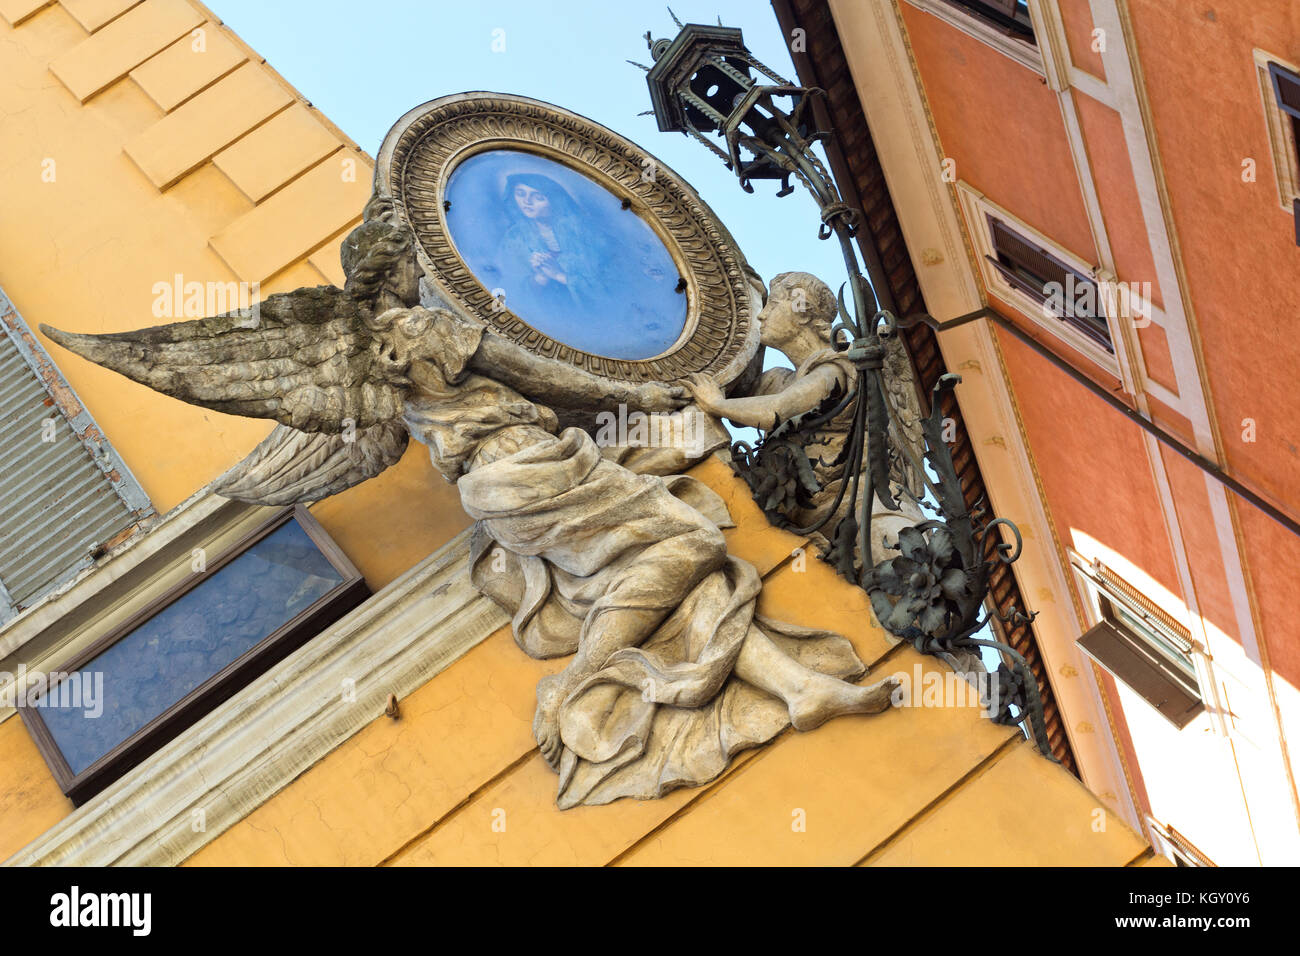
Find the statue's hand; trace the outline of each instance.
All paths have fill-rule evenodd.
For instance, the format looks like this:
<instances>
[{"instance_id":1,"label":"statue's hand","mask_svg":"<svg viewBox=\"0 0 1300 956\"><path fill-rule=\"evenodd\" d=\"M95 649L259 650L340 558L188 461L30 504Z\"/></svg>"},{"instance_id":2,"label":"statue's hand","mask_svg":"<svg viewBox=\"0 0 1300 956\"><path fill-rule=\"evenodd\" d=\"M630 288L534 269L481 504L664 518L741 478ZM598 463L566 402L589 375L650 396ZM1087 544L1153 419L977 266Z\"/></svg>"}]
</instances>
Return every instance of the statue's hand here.
<instances>
[{"instance_id":1,"label":"statue's hand","mask_svg":"<svg viewBox=\"0 0 1300 956\"><path fill-rule=\"evenodd\" d=\"M635 404L639 410L651 412L674 410L680 408L690 401L687 389L680 386L670 386L655 382L648 382L637 386L633 391L631 404Z\"/></svg>"},{"instance_id":2,"label":"statue's hand","mask_svg":"<svg viewBox=\"0 0 1300 956\"><path fill-rule=\"evenodd\" d=\"M685 387L699 407L710 414L719 417L723 417L723 409L725 401L725 396L721 389L713 379L698 373L687 378Z\"/></svg>"}]
</instances>

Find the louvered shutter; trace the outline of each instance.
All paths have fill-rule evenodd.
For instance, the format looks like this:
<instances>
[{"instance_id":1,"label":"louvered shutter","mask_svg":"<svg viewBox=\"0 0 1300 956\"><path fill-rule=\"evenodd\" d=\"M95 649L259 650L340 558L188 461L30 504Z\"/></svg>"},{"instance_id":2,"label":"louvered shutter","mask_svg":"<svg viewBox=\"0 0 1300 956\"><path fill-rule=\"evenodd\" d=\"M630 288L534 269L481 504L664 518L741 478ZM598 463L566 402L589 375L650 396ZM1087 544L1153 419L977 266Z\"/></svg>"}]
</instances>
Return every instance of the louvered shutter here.
<instances>
[{"instance_id":1,"label":"louvered shutter","mask_svg":"<svg viewBox=\"0 0 1300 956\"><path fill-rule=\"evenodd\" d=\"M1164 661L1159 654L1149 649L1108 622L1103 620L1076 641L1088 656L1139 695L1177 727L1182 728L1204 709L1201 697L1187 685L1186 679L1176 671L1174 665Z\"/></svg>"},{"instance_id":2,"label":"louvered shutter","mask_svg":"<svg viewBox=\"0 0 1300 956\"><path fill-rule=\"evenodd\" d=\"M1028 241L997 218L990 216L988 220L996 256L985 257L1007 282L1045 306L1050 299L1048 287L1053 284L1063 291L1093 285L1093 311L1085 312L1073 301L1061 313L1052 312L1056 317L1079 331L1106 350L1113 353L1109 328L1102 309L1100 295L1092 279L1075 271L1038 246Z\"/></svg>"},{"instance_id":3,"label":"louvered shutter","mask_svg":"<svg viewBox=\"0 0 1300 956\"><path fill-rule=\"evenodd\" d=\"M91 563L96 549L153 511L137 482L109 445L7 298L0 292L0 473L0 622L6 620Z\"/></svg>"},{"instance_id":4,"label":"louvered shutter","mask_svg":"<svg viewBox=\"0 0 1300 956\"><path fill-rule=\"evenodd\" d=\"M1285 112L1293 117L1300 118L1300 76L1274 62L1269 62L1269 68L1270 76L1277 104Z\"/></svg>"},{"instance_id":5,"label":"louvered shutter","mask_svg":"<svg viewBox=\"0 0 1300 956\"><path fill-rule=\"evenodd\" d=\"M1058 283L1064 287L1069 269L1036 246L1029 243L998 219L990 219L991 230L997 258L995 264L1001 266L1000 270L1005 277L1010 272L1028 273L1032 279L1021 274L1013 283L1042 301L1048 297L1043 288L1049 283Z\"/></svg>"}]
</instances>

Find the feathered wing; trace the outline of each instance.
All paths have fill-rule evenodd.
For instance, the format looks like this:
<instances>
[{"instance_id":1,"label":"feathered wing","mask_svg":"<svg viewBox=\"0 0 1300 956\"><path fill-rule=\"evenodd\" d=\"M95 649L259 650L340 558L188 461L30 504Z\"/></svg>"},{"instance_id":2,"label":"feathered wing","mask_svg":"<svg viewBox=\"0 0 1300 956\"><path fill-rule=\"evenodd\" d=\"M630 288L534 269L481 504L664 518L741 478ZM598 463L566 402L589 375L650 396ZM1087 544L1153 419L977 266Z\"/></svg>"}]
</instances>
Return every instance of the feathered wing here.
<instances>
[{"instance_id":1,"label":"feathered wing","mask_svg":"<svg viewBox=\"0 0 1300 956\"><path fill-rule=\"evenodd\" d=\"M316 501L347 489L377 475L400 459L408 443L408 433L401 421L381 423L356 432L354 436L343 433L310 433L280 425L244 459L214 482L211 490L230 499L270 505L286 505Z\"/></svg>"},{"instance_id":2,"label":"feathered wing","mask_svg":"<svg viewBox=\"0 0 1300 956\"><path fill-rule=\"evenodd\" d=\"M886 353L882 374L885 395L892 412L890 421L891 437L899 453L891 464L891 478L918 499L925 495L924 477L911 462L921 463L924 459L926 446L921 423L924 416L916 391L910 359L898 335L885 339ZM900 452L905 445L912 453L911 459Z\"/></svg>"},{"instance_id":3,"label":"feathered wing","mask_svg":"<svg viewBox=\"0 0 1300 956\"><path fill-rule=\"evenodd\" d=\"M192 404L235 415L266 418L306 432L338 432L349 426L364 428L400 417L402 402L399 388L384 378L368 331L352 298L334 286L320 286L270 296L252 309L121 333L86 335L40 327L52 340L78 354L149 387Z\"/></svg>"},{"instance_id":4,"label":"feathered wing","mask_svg":"<svg viewBox=\"0 0 1300 956\"><path fill-rule=\"evenodd\" d=\"M318 500L371 478L401 458L407 442L400 385L388 378L353 298L334 286L323 286L270 296L253 309L121 333L83 335L41 326L47 337L83 357L175 398L225 413L276 420L280 425L246 458L216 481L214 491L237 500L276 505Z\"/></svg>"}]
</instances>

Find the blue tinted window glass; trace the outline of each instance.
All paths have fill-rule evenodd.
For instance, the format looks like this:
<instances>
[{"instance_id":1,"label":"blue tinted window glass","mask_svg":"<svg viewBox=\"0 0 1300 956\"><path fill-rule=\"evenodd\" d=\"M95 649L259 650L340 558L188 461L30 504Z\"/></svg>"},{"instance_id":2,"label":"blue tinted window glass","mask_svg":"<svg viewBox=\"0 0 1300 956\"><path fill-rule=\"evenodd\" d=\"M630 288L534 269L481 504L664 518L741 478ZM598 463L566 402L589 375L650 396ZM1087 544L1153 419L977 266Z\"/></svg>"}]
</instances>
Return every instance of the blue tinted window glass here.
<instances>
[{"instance_id":1,"label":"blue tinted window glass","mask_svg":"<svg viewBox=\"0 0 1300 956\"><path fill-rule=\"evenodd\" d=\"M88 662L40 701L40 714L75 775L81 772L334 588L344 580L298 523L291 519Z\"/></svg>"},{"instance_id":2,"label":"blue tinted window glass","mask_svg":"<svg viewBox=\"0 0 1300 956\"><path fill-rule=\"evenodd\" d=\"M446 221L449 234L466 264L486 289L501 298L508 309L542 333L576 349L606 357L633 360L651 358L669 350L684 332L687 296L677 291L678 271L667 248L649 224L599 184L567 166L527 152L503 149L477 153L456 166L448 181Z\"/></svg>"}]
</instances>

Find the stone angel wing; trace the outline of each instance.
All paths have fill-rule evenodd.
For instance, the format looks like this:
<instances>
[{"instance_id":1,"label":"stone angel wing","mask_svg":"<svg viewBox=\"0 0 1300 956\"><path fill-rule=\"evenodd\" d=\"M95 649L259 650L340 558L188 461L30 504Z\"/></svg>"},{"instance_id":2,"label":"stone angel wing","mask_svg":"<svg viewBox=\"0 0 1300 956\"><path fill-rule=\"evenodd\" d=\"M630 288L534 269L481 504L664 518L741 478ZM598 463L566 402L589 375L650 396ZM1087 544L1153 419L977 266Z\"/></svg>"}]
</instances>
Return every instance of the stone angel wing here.
<instances>
[{"instance_id":1,"label":"stone angel wing","mask_svg":"<svg viewBox=\"0 0 1300 956\"><path fill-rule=\"evenodd\" d=\"M408 433L402 421L388 421L350 433L311 433L280 425L244 459L214 482L211 489L225 498L268 505L287 505L317 501L347 489L377 475L400 459L408 443Z\"/></svg>"},{"instance_id":2,"label":"stone angel wing","mask_svg":"<svg viewBox=\"0 0 1300 956\"><path fill-rule=\"evenodd\" d=\"M229 414L273 419L280 424L248 457L218 479L213 489L227 498L276 505L316 501L375 476L400 458L409 438L401 421L403 398L400 378L390 373L378 343L366 323L366 311L352 294L329 285L272 295L253 308L212 317L120 333L87 336L41 326L48 338L85 358L178 399Z\"/></svg>"},{"instance_id":3,"label":"stone angel wing","mask_svg":"<svg viewBox=\"0 0 1300 956\"><path fill-rule=\"evenodd\" d=\"M925 458L926 446L922 426L924 415L918 397L910 359L899 335L882 336L885 352L882 374L883 391L891 411L889 426L893 447L889 465L890 481L916 500L922 499L926 494L925 475L920 469Z\"/></svg>"}]
</instances>

